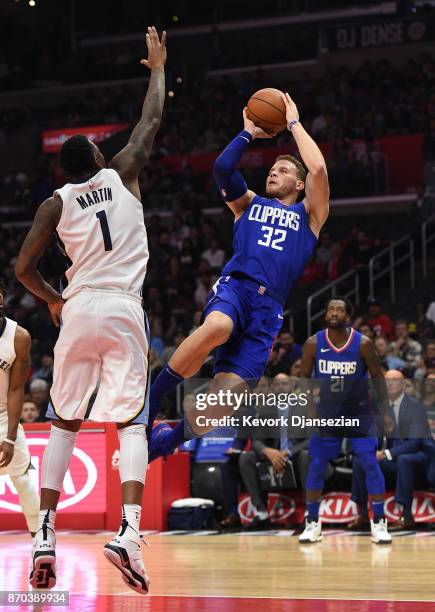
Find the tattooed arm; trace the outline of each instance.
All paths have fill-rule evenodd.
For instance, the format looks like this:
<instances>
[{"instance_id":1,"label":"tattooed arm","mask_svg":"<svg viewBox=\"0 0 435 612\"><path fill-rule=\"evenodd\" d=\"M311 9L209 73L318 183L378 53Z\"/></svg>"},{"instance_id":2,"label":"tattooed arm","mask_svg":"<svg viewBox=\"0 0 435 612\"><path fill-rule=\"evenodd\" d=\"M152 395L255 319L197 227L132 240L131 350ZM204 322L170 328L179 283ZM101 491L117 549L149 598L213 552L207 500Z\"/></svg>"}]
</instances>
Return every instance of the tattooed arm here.
<instances>
[{"instance_id":1,"label":"tattooed arm","mask_svg":"<svg viewBox=\"0 0 435 612\"><path fill-rule=\"evenodd\" d=\"M149 158L154 139L160 125L163 110L165 94L165 76L164 67L166 60L166 32L163 32L160 42L156 29L151 26L146 36L146 40L148 51L148 59L140 62L152 70L147 93L143 106L141 118L135 127L126 146L111 160L110 167L118 172L126 187L140 200L140 193L138 181L138 175Z\"/></svg>"},{"instance_id":2,"label":"tattooed arm","mask_svg":"<svg viewBox=\"0 0 435 612\"><path fill-rule=\"evenodd\" d=\"M12 441L16 440L19 421L21 416L24 397L24 385L27 379L30 368L30 355L31 341L30 334L24 329L17 325L15 336L15 349L16 357L10 371L10 379L7 397L8 430L6 438ZM14 445L4 441L0 444L0 467L4 467L8 465L13 458L14 450Z\"/></svg>"},{"instance_id":3,"label":"tattooed arm","mask_svg":"<svg viewBox=\"0 0 435 612\"><path fill-rule=\"evenodd\" d=\"M44 280L37 268L39 262L49 243L51 236L55 231L60 219L62 211L62 199L58 196L53 196L41 204L35 216L34 222L21 247L15 266L15 273L18 280L31 292L47 302L53 322L58 327L63 301L60 294Z\"/></svg>"}]
</instances>

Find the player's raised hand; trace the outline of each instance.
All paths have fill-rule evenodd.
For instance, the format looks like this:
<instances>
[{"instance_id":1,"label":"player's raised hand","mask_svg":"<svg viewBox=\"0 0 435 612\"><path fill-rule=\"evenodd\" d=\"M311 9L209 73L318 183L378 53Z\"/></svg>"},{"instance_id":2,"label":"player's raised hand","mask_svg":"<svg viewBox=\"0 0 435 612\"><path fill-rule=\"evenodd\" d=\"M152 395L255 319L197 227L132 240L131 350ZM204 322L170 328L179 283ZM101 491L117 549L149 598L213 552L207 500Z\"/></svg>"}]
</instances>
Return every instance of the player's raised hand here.
<instances>
[{"instance_id":1,"label":"player's raised hand","mask_svg":"<svg viewBox=\"0 0 435 612\"><path fill-rule=\"evenodd\" d=\"M282 93L281 95L286 107L286 116L287 128L291 121L299 121L299 113L296 105L287 92L284 94Z\"/></svg>"},{"instance_id":2,"label":"player's raised hand","mask_svg":"<svg viewBox=\"0 0 435 612\"><path fill-rule=\"evenodd\" d=\"M146 35L146 42L148 53L148 59L142 59L140 63L146 66L150 69L161 67L166 63L167 56L166 47L166 31L163 31L161 39L160 41L156 28L154 26L148 27L148 31Z\"/></svg>"},{"instance_id":3,"label":"player's raised hand","mask_svg":"<svg viewBox=\"0 0 435 612\"><path fill-rule=\"evenodd\" d=\"M4 441L0 445L0 468L6 467L11 461L13 457L14 453L14 445Z\"/></svg>"},{"instance_id":4,"label":"player's raised hand","mask_svg":"<svg viewBox=\"0 0 435 612\"><path fill-rule=\"evenodd\" d=\"M275 136L277 132L266 132L262 127L256 126L254 122L248 118L247 113L247 106L243 110L244 130L250 133L253 139L260 138L271 138Z\"/></svg>"}]
</instances>

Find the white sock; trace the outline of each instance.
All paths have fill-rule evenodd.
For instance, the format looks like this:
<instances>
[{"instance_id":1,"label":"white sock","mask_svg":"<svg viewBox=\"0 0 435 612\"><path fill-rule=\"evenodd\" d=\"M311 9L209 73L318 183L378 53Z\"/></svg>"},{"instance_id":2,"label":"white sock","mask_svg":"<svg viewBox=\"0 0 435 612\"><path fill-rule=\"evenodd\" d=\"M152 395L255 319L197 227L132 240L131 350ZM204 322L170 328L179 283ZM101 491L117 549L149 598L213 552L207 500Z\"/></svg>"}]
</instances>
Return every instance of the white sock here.
<instances>
[{"instance_id":1,"label":"white sock","mask_svg":"<svg viewBox=\"0 0 435 612\"><path fill-rule=\"evenodd\" d=\"M120 445L119 471L121 483L129 481L137 481L145 484L145 479L148 461L148 447L144 424L136 424L118 430L118 436Z\"/></svg>"},{"instance_id":2,"label":"white sock","mask_svg":"<svg viewBox=\"0 0 435 612\"><path fill-rule=\"evenodd\" d=\"M17 491L22 509L25 516L29 531L32 533L36 532L38 528L38 524L40 501L37 491L30 479L29 473L27 472L20 476L11 476L11 479Z\"/></svg>"},{"instance_id":3,"label":"white sock","mask_svg":"<svg viewBox=\"0 0 435 612\"><path fill-rule=\"evenodd\" d=\"M49 527L54 531L55 528L56 510L50 509L44 509L39 511L38 524L38 529L42 528L43 524L45 524Z\"/></svg>"},{"instance_id":4,"label":"white sock","mask_svg":"<svg viewBox=\"0 0 435 612\"><path fill-rule=\"evenodd\" d=\"M141 514L141 506L134 504L123 504L122 509L122 515L123 519L127 520L128 524L132 527L139 533L139 529Z\"/></svg>"},{"instance_id":5,"label":"white sock","mask_svg":"<svg viewBox=\"0 0 435 612\"><path fill-rule=\"evenodd\" d=\"M78 433L62 429L52 424L50 434L50 438L44 453L42 465L41 488L43 488L57 491L61 491L65 475L67 471Z\"/></svg>"}]
</instances>

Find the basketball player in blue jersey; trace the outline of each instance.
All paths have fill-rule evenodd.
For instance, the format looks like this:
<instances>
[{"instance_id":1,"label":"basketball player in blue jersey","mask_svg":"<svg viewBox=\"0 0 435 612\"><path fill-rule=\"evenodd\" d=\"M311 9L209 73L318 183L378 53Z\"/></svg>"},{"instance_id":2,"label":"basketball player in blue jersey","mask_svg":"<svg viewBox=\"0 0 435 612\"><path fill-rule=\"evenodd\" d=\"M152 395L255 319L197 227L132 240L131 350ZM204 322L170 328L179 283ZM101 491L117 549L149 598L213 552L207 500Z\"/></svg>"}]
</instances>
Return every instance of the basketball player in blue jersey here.
<instances>
[{"instance_id":1,"label":"basketball player in blue jersey","mask_svg":"<svg viewBox=\"0 0 435 612\"><path fill-rule=\"evenodd\" d=\"M356 418L359 425L347 428L335 427L322 428L311 437L309 444L310 463L306 483L307 516L305 528L298 540L302 543L314 543L322 539L319 515L320 498L323 489L328 461L337 457L344 437L350 437L354 453L358 455L365 472L367 489L372 501L373 518L371 522L372 541L379 544L391 543L384 514L385 480L376 458L377 440L375 422L369 402L368 373L377 392L383 411L388 410L388 403L384 379L372 342L367 337L350 327L351 306L347 300L342 298L332 298L327 302L325 318L327 327L305 341L302 360L301 379L309 379L312 373L321 386L317 413L320 418L343 417Z\"/></svg>"},{"instance_id":2,"label":"basketball player in blue jersey","mask_svg":"<svg viewBox=\"0 0 435 612\"><path fill-rule=\"evenodd\" d=\"M262 375L275 338L283 323L283 306L291 289L297 281L313 251L320 231L328 216L329 206L329 188L325 160L319 148L300 123L297 107L288 94L282 96L286 105L287 128L292 134L308 173L297 159L289 155L279 156L270 170L266 182L266 197L259 196L249 189L237 167L245 151L256 138L268 138L272 136L254 124L243 110L244 128L215 160L214 176L223 198L234 214L233 256L224 268L221 277L215 285L203 312L201 326L182 343L151 387L149 426L158 412L160 399L184 379L193 376L201 367L210 352L219 346L214 371L214 390L221 388L246 389L246 382L253 388ZM197 429L195 422L189 422L195 433L206 433L206 428ZM305 189L305 198L299 203L298 198Z\"/></svg>"}]
</instances>

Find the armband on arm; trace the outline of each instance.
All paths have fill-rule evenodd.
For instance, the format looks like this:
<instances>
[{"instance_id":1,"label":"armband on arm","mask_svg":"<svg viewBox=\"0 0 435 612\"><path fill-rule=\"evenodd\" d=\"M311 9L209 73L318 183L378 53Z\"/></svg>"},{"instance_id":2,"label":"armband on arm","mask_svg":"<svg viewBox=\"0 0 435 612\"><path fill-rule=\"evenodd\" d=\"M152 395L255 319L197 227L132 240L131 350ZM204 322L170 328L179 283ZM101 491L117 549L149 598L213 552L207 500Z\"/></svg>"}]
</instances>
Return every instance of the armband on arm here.
<instances>
[{"instance_id":1,"label":"armband on arm","mask_svg":"<svg viewBox=\"0 0 435 612\"><path fill-rule=\"evenodd\" d=\"M244 130L231 141L215 161L213 169L214 177L223 198L226 202L231 202L238 199L246 193L248 189L245 181L242 175L236 168L242 157L245 150L252 140L251 134Z\"/></svg>"}]
</instances>

